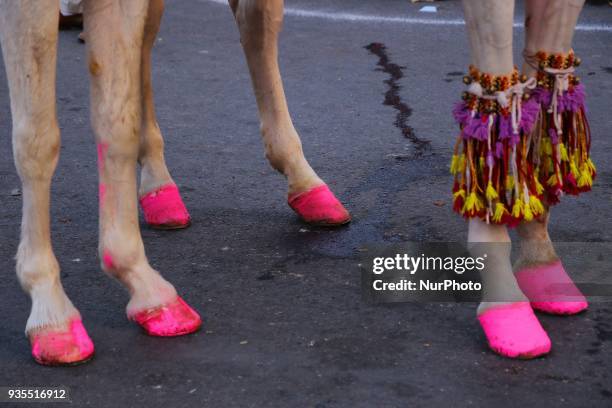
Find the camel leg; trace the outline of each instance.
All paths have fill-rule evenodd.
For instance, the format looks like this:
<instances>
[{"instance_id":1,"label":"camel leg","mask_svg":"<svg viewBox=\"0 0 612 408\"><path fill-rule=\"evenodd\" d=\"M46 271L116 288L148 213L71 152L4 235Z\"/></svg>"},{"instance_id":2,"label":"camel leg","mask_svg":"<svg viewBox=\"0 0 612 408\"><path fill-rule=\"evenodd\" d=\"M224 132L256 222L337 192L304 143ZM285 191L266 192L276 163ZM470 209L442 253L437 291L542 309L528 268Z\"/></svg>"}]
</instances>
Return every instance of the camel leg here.
<instances>
[{"instance_id":1,"label":"camel leg","mask_svg":"<svg viewBox=\"0 0 612 408\"><path fill-rule=\"evenodd\" d=\"M138 160L141 166L140 186L138 193L145 220L150 227L161 229L176 229L188 227L190 223L190 217L176 185L169 172L165 162L164 153L164 141L157 121L154 103L151 72L151 58L152 50L160 25L164 9L164 0L150 0L148 7L144 30L144 34L141 58L141 72L142 116L140 134L140 146Z\"/></svg>"},{"instance_id":2,"label":"camel leg","mask_svg":"<svg viewBox=\"0 0 612 408\"><path fill-rule=\"evenodd\" d=\"M146 257L138 223L137 206L136 166L139 152L142 110L141 97L141 53L147 9L149 2L145 0L87 0L84 5L85 28L88 34L87 55L91 84L92 123L98 150L100 205L100 232L99 253L103 270L116 278L127 287L131 298L127 306L127 316L143 327L149 335L170 336L185 334L197 330L201 323L198 314L185 304L177 294L173 286L151 267Z\"/></svg>"},{"instance_id":3,"label":"camel leg","mask_svg":"<svg viewBox=\"0 0 612 408\"><path fill-rule=\"evenodd\" d=\"M10 92L13 129L12 133L15 164L22 183L23 199L21 238L17 255L17 274L22 287L30 296L32 303L31 311L26 325L26 331L32 346L32 355L38 363L49 365L73 364L89 359L95 350L82 324L80 314L65 294L60 279L60 268L53 251L50 236L50 186L59 156L60 136L56 115L56 96L55 87L59 5L57 0L25 0L21 1L3 0L0 4L0 36Z\"/></svg>"},{"instance_id":4,"label":"camel leg","mask_svg":"<svg viewBox=\"0 0 612 408\"><path fill-rule=\"evenodd\" d=\"M283 19L283 0L230 0L230 5L233 11L240 33L241 41L249 68L259 111L261 129L266 155L272 167L284 175L288 181L289 204L307 223L328 225L340 225L349 221L350 217L348 213L310 166L304 155L299 135L294 127L288 109L278 63L278 39Z\"/></svg>"}]
</instances>

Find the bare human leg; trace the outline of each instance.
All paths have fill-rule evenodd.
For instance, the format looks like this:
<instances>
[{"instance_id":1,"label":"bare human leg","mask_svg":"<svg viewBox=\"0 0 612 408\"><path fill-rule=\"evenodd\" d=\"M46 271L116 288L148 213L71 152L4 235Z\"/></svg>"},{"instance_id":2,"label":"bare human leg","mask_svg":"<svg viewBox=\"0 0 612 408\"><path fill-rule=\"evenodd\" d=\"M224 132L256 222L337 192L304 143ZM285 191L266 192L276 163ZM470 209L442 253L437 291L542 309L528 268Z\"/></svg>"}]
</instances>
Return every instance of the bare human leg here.
<instances>
[{"instance_id":1,"label":"bare human leg","mask_svg":"<svg viewBox=\"0 0 612 408\"><path fill-rule=\"evenodd\" d=\"M534 308L548 313L566 315L578 313L586 309L589 305L566 273L549 237L548 230L550 215L548 213L529 222L522 222L517 229L521 242L518 259L514 267L520 285L530 299ZM523 71L526 75L536 77L540 68L537 56L539 52L566 55L572 52L572 42L574 31L584 0L538 1L529 0L526 4L526 32ZM550 284L563 288L560 293L552 296L547 288ZM551 211L548 205L546 211Z\"/></svg>"},{"instance_id":2,"label":"bare human leg","mask_svg":"<svg viewBox=\"0 0 612 408\"><path fill-rule=\"evenodd\" d=\"M470 251L476 256L487 256L486 269L482 272L483 298L478 310L478 318L492 350L502 355L515 358L531 358L547 353L550 349L550 341L518 286L513 274L510 262L510 241L505 225L492 225L526 215L533 216L529 206L526 211L517 168L511 168L512 177L503 166L501 158L504 149L512 150L511 161L515 160L519 131L516 121L512 120L514 135L507 134L509 120L508 111L516 104L514 92L518 83L518 74L513 67L512 46L512 36L514 1L494 0L485 2L474 0L464 0L463 4L470 41L473 64L465 80L468 90L464 96L464 102L456 112L456 117L461 124L462 132L457 145L462 147L461 157L456 152L451 169L456 175L455 192L455 209L463 215L470 218L468 240Z\"/></svg>"},{"instance_id":3,"label":"bare human leg","mask_svg":"<svg viewBox=\"0 0 612 408\"><path fill-rule=\"evenodd\" d=\"M504 75L513 71L512 42L512 22L514 11L514 2L503 0L480 2L472 0L464 0L463 5L472 53L473 65L483 72L492 75ZM494 299L503 299L509 301L521 301L525 299L520 291L512 273L509 256L510 239L505 226L492 225L477 219L470 220L468 239L469 243L501 243L505 245L491 246L500 252L494 255L495 262L488 262L491 266L483 276L484 290L483 302L479 308L479 314L495 305Z\"/></svg>"}]
</instances>

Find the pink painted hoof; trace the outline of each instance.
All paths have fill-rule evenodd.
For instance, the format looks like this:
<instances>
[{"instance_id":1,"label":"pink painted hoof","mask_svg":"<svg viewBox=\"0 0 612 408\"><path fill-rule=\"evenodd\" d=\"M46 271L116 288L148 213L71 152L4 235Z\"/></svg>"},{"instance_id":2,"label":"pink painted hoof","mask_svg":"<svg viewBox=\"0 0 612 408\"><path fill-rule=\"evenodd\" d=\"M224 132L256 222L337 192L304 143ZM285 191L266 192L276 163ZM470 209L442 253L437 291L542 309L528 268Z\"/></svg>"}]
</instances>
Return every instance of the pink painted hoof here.
<instances>
[{"instance_id":1,"label":"pink painted hoof","mask_svg":"<svg viewBox=\"0 0 612 408\"><path fill-rule=\"evenodd\" d=\"M307 223L320 226L338 226L350 222L351 218L349 213L332 192L327 185L323 184L306 192L289 195L288 201L289 206Z\"/></svg>"},{"instance_id":2,"label":"pink painted hoof","mask_svg":"<svg viewBox=\"0 0 612 408\"><path fill-rule=\"evenodd\" d=\"M494 352L506 357L524 359L531 359L549 353L551 348L551 341L538 320L528 302L517 302L492 308L477 316L487 338L489 346Z\"/></svg>"},{"instance_id":3,"label":"pink painted hoof","mask_svg":"<svg viewBox=\"0 0 612 408\"><path fill-rule=\"evenodd\" d=\"M140 202L146 223L153 228L160 229L179 229L188 227L190 224L190 216L182 200L177 186L173 184L169 184L147 194L140 198Z\"/></svg>"},{"instance_id":4,"label":"pink painted hoof","mask_svg":"<svg viewBox=\"0 0 612 408\"><path fill-rule=\"evenodd\" d=\"M51 366L74 365L86 362L92 358L94 353L94 346L84 327L80 318L75 318L70 321L68 329L64 330L42 329L29 335L33 357L38 364Z\"/></svg>"},{"instance_id":5,"label":"pink painted hoof","mask_svg":"<svg viewBox=\"0 0 612 408\"><path fill-rule=\"evenodd\" d=\"M531 302L532 307L536 310L550 314L561 315L572 315L582 312L588 308L588 303L586 299L567 274L560 260L551 264L535 266L523 269L516 273L516 278L521 289Z\"/></svg>"},{"instance_id":6,"label":"pink painted hoof","mask_svg":"<svg viewBox=\"0 0 612 408\"><path fill-rule=\"evenodd\" d=\"M177 297L175 301L167 305L143 311L138 313L130 318L135 321L151 336L168 337L179 336L189 334L199 330L202 323L201 319L197 312L190 307L181 297Z\"/></svg>"}]
</instances>

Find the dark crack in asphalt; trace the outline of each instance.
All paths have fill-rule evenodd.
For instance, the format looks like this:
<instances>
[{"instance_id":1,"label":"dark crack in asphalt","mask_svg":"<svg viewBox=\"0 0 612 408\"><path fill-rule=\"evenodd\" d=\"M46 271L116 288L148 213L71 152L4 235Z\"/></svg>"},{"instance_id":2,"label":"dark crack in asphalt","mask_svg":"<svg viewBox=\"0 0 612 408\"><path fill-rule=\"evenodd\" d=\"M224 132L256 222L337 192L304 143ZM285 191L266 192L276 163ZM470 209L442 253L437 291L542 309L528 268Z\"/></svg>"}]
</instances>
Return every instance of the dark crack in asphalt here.
<instances>
[{"instance_id":1,"label":"dark crack in asphalt","mask_svg":"<svg viewBox=\"0 0 612 408\"><path fill-rule=\"evenodd\" d=\"M414 157L420 157L425 152L431 149L431 141L424 139L417 136L413 128L408 124L408 120L412 113L412 108L402 100L400 93L401 86L399 85L399 81L404 75L403 71L405 67L396 64L390 61L387 51L387 47L381 43L374 42L364 47L366 49L379 58L378 64L379 70L388 74L390 78L382 82L388 85L389 89L385 93L384 105L391 106L397 111L396 119L394 125L402 132L403 136L410 140L414 146L415 150Z\"/></svg>"}]
</instances>

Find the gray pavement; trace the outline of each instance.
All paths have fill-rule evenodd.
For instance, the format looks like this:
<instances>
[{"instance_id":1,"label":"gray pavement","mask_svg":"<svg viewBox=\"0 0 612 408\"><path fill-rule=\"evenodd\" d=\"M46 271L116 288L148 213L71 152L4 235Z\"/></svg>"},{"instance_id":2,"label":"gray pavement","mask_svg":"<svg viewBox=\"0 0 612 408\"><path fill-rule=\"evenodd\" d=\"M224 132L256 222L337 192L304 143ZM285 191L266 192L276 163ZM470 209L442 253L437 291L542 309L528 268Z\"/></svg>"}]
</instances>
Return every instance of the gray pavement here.
<instances>
[{"instance_id":1,"label":"gray pavement","mask_svg":"<svg viewBox=\"0 0 612 408\"><path fill-rule=\"evenodd\" d=\"M612 407L612 304L597 303L584 315L567 319L543 316L541 320L553 339L552 355L530 362L503 359L488 351L471 304L399 304L374 306L361 301L358 249L373 243L412 241L464 241L466 226L450 209L448 165L456 130L449 111L462 90L461 75L468 63L465 33L461 26L325 18L293 14L286 18L281 43L281 63L290 110L312 165L346 203L355 218L350 226L337 230L318 230L303 226L285 204L285 181L270 169L263 156L255 103L230 8L213 2L168 0L162 29L155 49L154 76L159 122L166 139L168 163L194 220L192 228L175 232L142 231L149 259L203 315L205 327L199 334L170 340L146 337L124 317L127 293L99 270L97 256L97 196L96 155L88 118L88 83L83 46L76 42L77 30L60 33L58 92L62 147L52 198L53 239L66 290L81 312L98 354L90 364L72 368L44 368L32 362L23 330L30 306L14 275L14 256L18 242L21 198L10 194L20 184L12 162L9 106L6 81L0 82L0 268L5 276L0 282L0 385L69 385L76 406L148 407L243 406L473 406ZM594 156L599 172L594 192L578 199L570 198L555 210L551 234L555 241L611 241L612 223L609 214L612 185L610 98L612 94L612 31L581 31L576 33L575 48L584 61L580 71L588 91ZM352 1L286 0L292 10L454 20L461 17L458 1L440 1L437 15L424 15L407 1L391 0ZM364 47L374 42L383 44L392 63L404 67L398 94L407 109L402 124L429 145L420 153L395 125L398 109L384 103L390 74L377 69L378 58ZM612 22L612 8L597 2L586 8L580 23L594 25ZM522 42L522 30L516 30L516 43Z\"/></svg>"}]
</instances>

